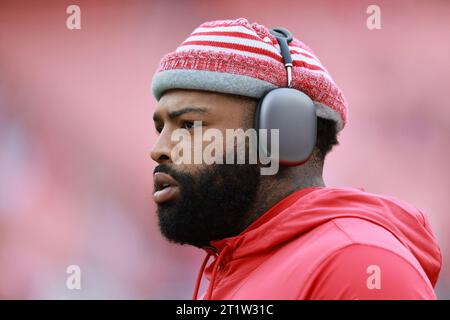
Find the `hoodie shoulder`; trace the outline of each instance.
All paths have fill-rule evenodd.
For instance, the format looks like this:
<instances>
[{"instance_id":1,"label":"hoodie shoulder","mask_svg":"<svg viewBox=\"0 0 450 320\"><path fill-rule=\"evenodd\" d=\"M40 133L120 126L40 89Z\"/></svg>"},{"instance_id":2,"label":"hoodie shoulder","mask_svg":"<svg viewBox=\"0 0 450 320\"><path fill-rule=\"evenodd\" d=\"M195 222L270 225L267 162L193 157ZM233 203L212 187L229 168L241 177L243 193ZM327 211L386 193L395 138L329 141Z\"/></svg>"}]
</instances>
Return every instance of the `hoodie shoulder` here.
<instances>
[{"instance_id":1,"label":"hoodie shoulder","mask_svg":"<svg viewBox=\"0 0 450 320\"><path fill-rule=\"evenodd\" d=\"M337 218L330 221L329 223L333 224L335 228L335 232L341 233L343 235L348 239L348 244L370 246L380 248L399 256L408 261L416 268L421 269L420 263L418 261L411 252L405 245L400 238L397 237L392 233L383 227L371 221L364 220L363 218ZM426 277L424 272L424 277Z\"/></svg>"},{"instance_id":2,"label":"hoodie shoulder","mask_svg":"<svg viewBox=\"0 0 450 320\"><path fill-rule=\"evenodd\" d=\"M320 222L326 225L331 224L335 225L337 230L329 228L331 232L340 231L352 243L373 245L390 251L408 260L417 268L422 270L433 286L437 281L442 263L442 257L438 243L433 233L426 214L412 205L400 199L390 196L371 193L359 189L344 187L337 188L325 188L319 191L309 204L306 212L311 211L317 216L326 217ZM318 208L316 210L310 208Z\"/></svg>"},{"instance_id":3,"label":"hoodie shoulder","mask_svg":"<svg viewBox=\"0 0 450 320\"><path fill-rule=\"evenodd\" d=\"M308 286L308 290L302 298L314 300L323 299L328 300L332 299L347 300L369 300L380 299L385 300L398 299L407 300L405 299L421 300L426 299L435 300L436 296L429 281L423 277L422 273L407 260L392 251L380 247L363 244L352 244L337 251L322 262L311 277Z\"/></svg>"},{"instance_id":4,"label":"hoodie shoulder","mask_svg":"<svg viewBox=\"0 0 450 320\"><path fill-rule=\"evenodd\" d=\"M436 299L432 286L426 274L413 254L392 234L382 227L360 218L336 218L323 225L319 229L326 229L326 233L318 232L322 235L320 241L324 247L328 244L332 249L323 254L317 256L316 264L301 295L301 299Z\"/></svg>"}]
</instances>

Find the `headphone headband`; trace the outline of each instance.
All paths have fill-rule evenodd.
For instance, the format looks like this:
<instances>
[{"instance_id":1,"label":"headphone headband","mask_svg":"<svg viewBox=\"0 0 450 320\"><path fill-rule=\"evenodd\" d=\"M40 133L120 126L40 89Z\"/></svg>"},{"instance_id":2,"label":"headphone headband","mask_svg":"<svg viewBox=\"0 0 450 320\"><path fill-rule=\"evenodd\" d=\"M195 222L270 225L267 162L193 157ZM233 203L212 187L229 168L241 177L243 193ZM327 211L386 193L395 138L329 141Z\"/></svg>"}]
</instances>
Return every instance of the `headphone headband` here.
<instances>
[{"instance_id":1,"label":"headphone headband","mask_svg":"<svg viewBox=\"0 0 450 320\"><path fill-rule=\"evenodd\" d=\"M270 33L275 36L279 44L281 53L287 73L288 81L288 87L292 87L292 66L293 68L292 59L288 45L293 39L292 34L286 28L280 27L270 29Z\"/></svg>"}]
</instances>

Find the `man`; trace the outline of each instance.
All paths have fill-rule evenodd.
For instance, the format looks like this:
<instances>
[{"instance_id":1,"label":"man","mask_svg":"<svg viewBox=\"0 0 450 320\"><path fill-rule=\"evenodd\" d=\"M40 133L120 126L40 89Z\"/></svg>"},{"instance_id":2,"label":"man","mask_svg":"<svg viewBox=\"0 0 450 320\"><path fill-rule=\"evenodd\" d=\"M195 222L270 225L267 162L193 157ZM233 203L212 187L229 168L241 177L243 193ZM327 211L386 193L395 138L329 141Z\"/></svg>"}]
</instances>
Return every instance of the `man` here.
<instances>
[{"instance_id":1,"label":"man","mask_svg":"<svg viewBox=\"0 0 450 320\"><path fill-rule=\"evenodd\" d=\"M265 26L242 19L202 23L175 51L163 57L152 83L153 94L159 102L154 114L155 126L159 136L150 155L158 164L154 171L155 189L154 198L161 232L167 239L176 243L192 245L205 250L207 254L198 276L194 296L196 300L201 279L204 273L209 281L209 286L202 299L435 299L434 287L441 267L440 251L423 212L397 199L347 187L326 187L322 177L324 161L327 154L338 143L337 134L346 124L347 106L342 93L315 55L307 46L295 38L288 44L293 60L292 87L306 93L314 102L317 118L317 138L314 150L304 164L293 166L281 166L274 175L261 175L262 163L196 163L179 161L183 156L192 159L191 155L206 148L207 140L196 144L190 134L200 129L212 129L226 137L226 130L251 130L254 126L254 117L258 100L275 88L286 87L286 73L277 40ZM231 154L238 156L237 143L215 158L220 160ZM177 140L173 136L181 129L188 138ZM246 140L244 150L249 151L253 145ZM210 256L215 259L207 266Z\"/></svg>"}]
</instances>

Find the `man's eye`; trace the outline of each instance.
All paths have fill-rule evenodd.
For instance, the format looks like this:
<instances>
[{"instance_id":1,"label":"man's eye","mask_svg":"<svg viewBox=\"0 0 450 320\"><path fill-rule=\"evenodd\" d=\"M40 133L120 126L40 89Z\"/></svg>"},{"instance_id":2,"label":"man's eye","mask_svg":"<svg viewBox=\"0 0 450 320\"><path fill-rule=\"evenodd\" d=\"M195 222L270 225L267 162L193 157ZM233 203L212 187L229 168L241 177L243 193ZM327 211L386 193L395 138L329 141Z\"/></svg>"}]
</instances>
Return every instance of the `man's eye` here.
<instances>
[{"instance_id":1,"label":"man's eye","mask_svg":"<svg viewBox=\"0 0 450 320\"><path fill-rule=\"evenodd\" d=\"M158 126L155 128L158 134L160 134L162 132L163 128L162 126Z\"/></svg>"},{"instance_id":2,"label":"man's eye","mask_svg":"<svg viewBox=\"0 0 450 320\"><path fill-rule=\"evenodd\" d=\"M194 123L194 121L183 121L182 126L185 129L189 130L202 125L200 124L202 123Z\"/></svg>"}]
</instances>

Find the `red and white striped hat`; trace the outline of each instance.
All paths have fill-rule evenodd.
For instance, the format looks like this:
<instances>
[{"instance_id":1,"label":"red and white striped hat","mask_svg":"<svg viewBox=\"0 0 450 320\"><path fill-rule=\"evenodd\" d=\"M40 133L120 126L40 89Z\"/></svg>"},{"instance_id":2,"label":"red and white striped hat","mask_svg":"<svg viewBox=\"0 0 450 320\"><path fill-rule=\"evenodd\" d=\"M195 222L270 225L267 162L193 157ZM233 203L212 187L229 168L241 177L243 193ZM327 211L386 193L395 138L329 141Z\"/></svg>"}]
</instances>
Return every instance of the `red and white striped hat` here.
<instances>
[{"instance_id":1,"label":"red and white striped hat","mask_svg":"<svg viewBox=\"0 0 450 320\"><path fill-rule=\"evenodd\" d=\"M224 20L205 22L195 29L191 34L175 51L165 55L160 62L158 69L152 80L152 93L158 101L165 91L172 89L193 89L233 94L256 98L261 98L264 94L273 89L287 86L287 76L277 39L273 36L265 26L256 23L250 24L248 20L244 18L233 20ZM338 131L342 130L347 120L347 103L341 91L311 49L302 42L295 38L289 44L293 62L293 78L292 87L302 91L310 97L316 105L316 112L318 117L335 120Z\"/></svg>"}]
</instances>

